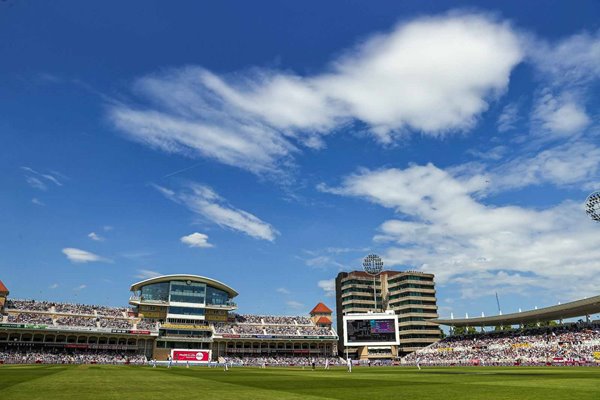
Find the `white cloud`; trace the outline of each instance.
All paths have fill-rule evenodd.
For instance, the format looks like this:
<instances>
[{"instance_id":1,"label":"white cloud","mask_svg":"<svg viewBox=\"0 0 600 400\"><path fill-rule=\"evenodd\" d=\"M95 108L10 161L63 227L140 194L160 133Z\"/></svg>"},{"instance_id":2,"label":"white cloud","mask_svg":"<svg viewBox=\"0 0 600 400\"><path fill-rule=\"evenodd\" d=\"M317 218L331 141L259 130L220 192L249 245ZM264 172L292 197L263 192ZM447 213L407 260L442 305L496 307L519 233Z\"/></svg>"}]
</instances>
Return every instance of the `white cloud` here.
<instances>
[{"instance_id":1,"label":"white cloud","mask_svg":"<svg viewBox=\"0 0 600 400\"><path fill-rule=\"evenodd\" d=\"M472 149L468 150L467 153L478 158L485 160L499 160L503 158L509 152L509 148L503 145L499 145L492 148L486 151L480 151Z\"/></svg>"},{"instance_id":2,"label":"white cloud","mask_svg":"<svg viewBox=\"0 0 600 400\"><path fill-rule=\"evenodd\" d=\"M344 269L344 265L335 260L334 258L328 255L321 255L304 260L306 265L311 267L322 268L337 267L339 270Z\"/></svg>"},{"instance_id":3,"label":"white cloud","mask_svg":"<svg viewBox=\"0 0 600 400\"><path fill-rule=\"evenodd\" d=\"M548 132L556 136L569 136L580 133L589 125L591 121L584 109L578 102L574 96L564 94L558 98L553 95L548 91L544 91L538 100L533 113L533 119L534 123L539 124L543 132Z\"/></svg>"},{"instance_id":4,"label":"white cloud","mask_svg":"<svg viewBox=\"0 0 600 400\"><path fill-rule=\"evenodd\" d=\"M91 240L98 241L104 241L105 239L105 238L99 235L94 232L92 232L87 235Z\"/></svg>"},{"instance_id":5,"label":"white cloud","mask_svg":"<svg viewBox=\"0 0 600 400\"><path fill-rule=\"evenodd\" d=\"M549 83L559 86L572 86L584 85L589 82L600 78L600 30L595 33L586 32L571 36L552 44L540 41L533 41L529 43L528 54L541 73L547 77Z\"/></svg>"},{"instance_id":6,"label":"white cloud","mask_svg":"<svg viewBox=\"0 0 600 400\"><path fill-rule=\"evenodd\" d=\"M32 176L28 176L25 178L28 185L33 188L36 189L44 191L48 190L47 189L47 185L39 179L36 177Z\"/></svg>"},{"instance_id":7,"label":"white cloud","mask_svg":"<svg viewBox=\"0 0 600 400\"><path fill-rule=\"evenodd\" d=\"M295 310L301 309L305 307L306 306L302 303L297 301L291 300L290 301L286 301L286 305L291 308Z\"/></svg>"},{"instance_id":8,"label":"white cloud","mask_svg":"<svg viewBox=\"0 0 600 400\"><path fill-rule=\"evenodd\" d=\"M519 119L519 105L516 103L508 103L503 109L497 120L497 127L499 132L504 132L509 131L515 129L516 124Z\"/></svg>"},{"instance_id":9,"label":"white cloud","mask_svg":"<svg viewBox=\"0 0 600 400\"><path fill-rule=\"evenodd\" d=\"M279 232L269 224L261 220L252 214L228 205L226 201L213 191L210 187L194 183L191 183L178 192L159 186L155 186L161 193L171 200L184 205L192 211L217 224L220 226L244 233L254 238L263 240L274 241Z\"/></svg>"},{"instance_id":10,"label":"white cloud","mask_svg":"<svg viewBox=\"0 0 600 400\"><path fill-rule=\"evenodd\" d=\"M210 248L214 246L210 243L208 243L208 235L201 233L196 232L189 235L181 237L180 239L182 243L186 244L190 247L205 248Z\"/></svg>"},{"instance_id":11,"label":"white cloud","mask_svg":"<svg viewBox=\"0 0 600 400\"><path fill-rule=\"evenodd\" d=\"M103 225L103 230L106 232L110 231L114 229L115 228L109 225L105 225L104 227Z\"/></svg>"},{"instance_id":12,"label":"white cloud","mask_svg":"<svg viewBox=\"0 0 600 400\"><path fill-rule=\"evenodd\" d=\"M331 279L327 280L321 280L317 282L318 287L324 290L325 294L327 297L331 297L335 296L335 279Z\"/></svg>"},{"instance_id":13,"label":"white cloud","mask_svg":"<svg viewBox=\"0 0 600 400\"><path fill-rule=\"evenodd\" d=\"M533 133L538 135L547 136L551 139L585 135L585 130L594 122L586 110L586 104L600 77L600 29L594 33L583 32L552 43L537 39L529 41L526 46L528 55L538 72L544 87L536 96L532 116Z\"/></svg>"},{"instance_id":14,"label":"white cloud","mask_svg":"<svg viewBox=\"0 0 600 400\"><path fill-rule=\"evenodd\" d=\"M277 287L276 292L286 295L292 294L291 293L287 288L281 287L279 288L278 289Z\"/></svg>"},{"instance_id":15,"label":"white cloud","mask_svg":"<svg viewBox=\"0 0 600 400\"><path fill-rule=\"evenodd\" d=\"M87 251L75 248L63 248L62 251L71 262L76 263L100 262L102 261L106 262L110 260Z\"/></svg>"},{"instance_id":16,"label":"white cloud","mask_svg":"<svg viewBox=\"0 0 600 400\"><path fill-rule=\"evenodd\" d=\"M73 289L75 291L79 291L84 289L88 287L86 286L88 285L82 284L78 286Z\"/></svg>"},{"instance_id":17,"label":"white cloud","mask_svg":"<svg viewBox=\"0 0 600 400\"><path fill-rule=\"evenodd\" d=\"M472 176L468 178L458 178L428 163L424 166L412 166L403 170L399 169L363 170L344 179L340 187L330 189L322 184L321 189L336 194L360 197L394 210L398 217L384 222L375 238L379 243L391 245L383 255L387 266L406 265L435 273L439 283L455 282L463 285L464 296L483 295L485 291L478 293L467 293L469 287L492 285L513 289L525 285L532 285L582 296L597 292L600 250L598 243L597 227L584 213L581 204L568 201L543 210L512 206L493 206L482 203L476 196L485 186L486 176ZM458 278L471 277L468 285ZM503 279L489 281L490 274Z\"/></svg>"},{"instance_id":18,"label":"white cloud","mask_svg":"<svg viewBox=\"0 0 600 400\"><path fill-rule=\"evenodd\" d=\"M56 289L60 286L56 283L55 283L51 285L50 284L49 289Z\"/></svg>"},{"instance_id":19,"label":"white cloud","mask_svg":"<svg viewBox=\"0 0 600 400\"><path fill-rule=\"evenodd\" d=\"M389 143L409 131L418 131L426 135L439 136L473 127L479 115L488 108L488 103L506 89L512 68L521 61L522 53L518 35L507 25L482 14L455 14L418 19L401 24L389 32L372 36L332 61L323 72L310 76L301 76L288 72L256 68L230 75L218 75L200 67L186 67L144 77L136 82L135 89L143 105L120 104L109 107L109 117L116 127L132 139L163 151L207 158L259 174L277 174L282 166L289 165L301 146L315 148L324 147L322 136L355 122L366 125L369 132L382 142Z\"/></svg>"},{"instance_id":20,"label":"white cloud","mask_svg":"<svg viewBox=\"0 0 600 400\"><path fill-rule=\"evenodd\" d=\"M45 203L44 203L40 200L37 198L32 198L31 203L40 206L45 206Z\"/></svg>"},{"instance_id":21,"label":"white cloud","mask_svg":"<svg viewBox=\"0 0 600 400\"><path fill-rule=\"evenodd\" d=\"M161 273L156 271L145 269L138 269L138 274L135 275L135 278L143 279L142 280L156 277L164 275Z\"/></svg>"},{"instance_id":22,"label":"white cloud","mask_svg":"<svg viewBox=\"0 0 600 400\"><path fill-rule=\"evenodd\" d=\"M56 174L44 173L39 172L29 167L23 166L22 165L21 170L25 171L25 177L27 184L33 188L44 191L48 189L47 183L51 183L57 186L64 186L57 178Z\"/></svg>"},{"instance_id":23,"label":"white cloud","mask_svg":"<svg viewBox=\"0 0 600 400\"><path fill-rule=\"evenodd\" d=\"M580 184L587 184L597 181L600 177L600 147L586 141L580 140L548 148L532 156L519 156L491 170L489 174L490 186L490 191L498 191L535 185L550 184L561 186Z\"/></svg>"}]
</instances>

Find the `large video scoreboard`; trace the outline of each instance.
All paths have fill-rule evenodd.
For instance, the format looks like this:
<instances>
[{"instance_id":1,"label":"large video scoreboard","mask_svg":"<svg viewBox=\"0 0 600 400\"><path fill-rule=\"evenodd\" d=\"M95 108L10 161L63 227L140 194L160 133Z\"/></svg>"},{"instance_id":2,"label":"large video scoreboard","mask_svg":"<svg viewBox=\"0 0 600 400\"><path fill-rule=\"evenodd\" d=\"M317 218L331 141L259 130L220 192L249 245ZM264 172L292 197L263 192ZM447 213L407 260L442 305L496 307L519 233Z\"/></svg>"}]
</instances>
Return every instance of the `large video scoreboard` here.
<instances>
[{"instance_id":1,"label":"large video scoreboard","mask_svg":"<svg viewBox=\"0 0 600 400\"><path fill-rule=\"evenodd\" d=\"M399 345L398 321L396 315L392 314L351 314L343 317L344 328L344 346L366 346L389 345Z\"/></svg>"}]
</instances>

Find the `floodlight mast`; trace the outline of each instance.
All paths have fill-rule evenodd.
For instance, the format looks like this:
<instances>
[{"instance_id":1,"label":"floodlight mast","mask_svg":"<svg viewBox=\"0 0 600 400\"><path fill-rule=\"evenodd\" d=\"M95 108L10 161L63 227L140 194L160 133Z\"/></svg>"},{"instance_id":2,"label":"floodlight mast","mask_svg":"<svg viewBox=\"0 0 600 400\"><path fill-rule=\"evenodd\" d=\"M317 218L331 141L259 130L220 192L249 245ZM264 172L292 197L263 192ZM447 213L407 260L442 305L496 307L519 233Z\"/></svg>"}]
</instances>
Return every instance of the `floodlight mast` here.
<instances>
[{"instance_id":1,"label":"floodlight mast","mask_svg":"<svg viewBox=\"0 0 600 400\"><path fill-rule=\"evenodd\" d=\"M383 262L380 257L374 254L370 254L364 258L363 263L363 268L366 273L373 276L373 281L374 303L374 311L377 311L376 281L376 277L380 274L383 269Z\"/></svg>"},{"instance_id":2,"label":"floodlight mast","mask_svg":"<svg viewBox=\"0 0 600 400\"><path fill-rule=\"evenodd\" d=\"M585 203L586 212L595 222L600 222L600 190L592 193L588 196Z\"/></svg>"}]
</instances>

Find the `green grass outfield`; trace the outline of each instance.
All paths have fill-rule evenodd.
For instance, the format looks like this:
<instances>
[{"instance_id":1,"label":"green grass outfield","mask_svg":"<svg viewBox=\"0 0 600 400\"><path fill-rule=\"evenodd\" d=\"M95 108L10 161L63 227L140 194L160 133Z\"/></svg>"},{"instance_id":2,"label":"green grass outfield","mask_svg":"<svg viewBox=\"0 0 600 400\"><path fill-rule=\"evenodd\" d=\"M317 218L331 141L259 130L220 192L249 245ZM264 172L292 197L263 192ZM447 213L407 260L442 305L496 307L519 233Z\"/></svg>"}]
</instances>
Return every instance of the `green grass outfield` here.
<instances>
[{"instance_id":1,"label":"green grass outfield","mask_svg":"<svg viewBox=\"0 0 600 400\"><path fill-rule=\"evenodd\" d=\"M421 372L413 368L390 367L378 368L358 367L350 375L342 367L327 371L296 368L233 368L228 372L218 369L177 367L173 369L129 366L94 366L0 365L0 400L25 399L123 399L127 400L228 399L370 399L439 399L443 400L498 399L591 399L600 400L600 368L532 368L524 367L504 368L482 367L458 368L424 368Z\"/></svg>"}]
</instances>

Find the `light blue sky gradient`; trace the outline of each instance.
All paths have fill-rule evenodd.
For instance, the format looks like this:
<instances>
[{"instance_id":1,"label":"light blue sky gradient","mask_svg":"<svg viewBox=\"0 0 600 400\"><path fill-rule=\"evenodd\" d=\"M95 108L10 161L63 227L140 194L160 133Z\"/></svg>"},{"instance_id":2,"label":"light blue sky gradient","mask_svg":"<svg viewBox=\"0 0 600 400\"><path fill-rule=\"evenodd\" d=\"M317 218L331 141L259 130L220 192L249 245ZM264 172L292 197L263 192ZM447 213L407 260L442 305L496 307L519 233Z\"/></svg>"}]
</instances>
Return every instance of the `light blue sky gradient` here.
<instances>
[{"instance_id":1,"label":"light blue sky gradient","mask_svg":"<svg viewBox=\"0 0 600 400\"><path fill-rule=\"evenodd\" d=\"M595 1L561 2L534 1L470 2L453 1L211 2L28 2L12 0L0 3L0 183L0 276L15 297L119 305L127 303L129 284L155 274L188 273L210 276L236 288L241 313L304 314L320 300L333 307L332 280L339 271L360 268L361 258L372 251L382 256L388 269L410 269L436 273L441 316L495 314L497 291L505 313L598 294L600 279L600 227L585 216L582 205L588 193L600 188L599 92L600 68L600 5Z\"/></svg>"}]
</instances>

